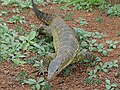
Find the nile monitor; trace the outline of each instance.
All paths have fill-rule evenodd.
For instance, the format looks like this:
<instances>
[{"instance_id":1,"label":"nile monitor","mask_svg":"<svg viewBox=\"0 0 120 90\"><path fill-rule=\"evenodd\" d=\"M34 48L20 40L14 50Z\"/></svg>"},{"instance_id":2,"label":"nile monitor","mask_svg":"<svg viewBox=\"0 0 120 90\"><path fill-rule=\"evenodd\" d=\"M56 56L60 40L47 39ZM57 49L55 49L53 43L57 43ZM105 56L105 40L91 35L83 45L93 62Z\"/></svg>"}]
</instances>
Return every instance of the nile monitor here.
<instances>
[{"instance_id":1,"label":"nile monitor","mask_svg":"<svg viewBox=\"0 0 120 90\"><path fill-rule=\"evenodd\" d=\"M55 54L56 54L55 58L52 60L51 61L48 68L48 78L49 80L53 80L62 70L70 64L74 62L76 62L82 59L87 58L88 58L88 55L90 59L92 58L91 54L82 52L80 52L79 47L79 43L77 38L76 35L75 31L68 26L63 19L56 15L45 13L41 11L40 11L36 8L34 3L33 0L32 1L32 3L33 9L35 13L38 18L39 19L48 25L46 26L42 26L42 28L49 33L51 33L53 37L53 41L55 50Z\"/></svg>"}]
</instances>

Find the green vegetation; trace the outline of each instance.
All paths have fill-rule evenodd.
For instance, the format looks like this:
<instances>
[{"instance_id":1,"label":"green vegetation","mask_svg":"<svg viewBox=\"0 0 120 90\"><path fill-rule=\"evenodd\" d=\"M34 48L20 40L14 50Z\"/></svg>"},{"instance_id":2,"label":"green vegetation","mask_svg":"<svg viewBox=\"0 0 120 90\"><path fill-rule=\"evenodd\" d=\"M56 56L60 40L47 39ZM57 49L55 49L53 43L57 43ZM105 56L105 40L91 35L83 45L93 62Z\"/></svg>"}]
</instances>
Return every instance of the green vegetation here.
<instances>
[{"instance_id":1,"label":"green vegetation","mask_svg":"<svg viewBox=\"0 0 120 90\"><path fill-rule=\"evenodd\" d=\"M85 21L86 19L80 17L78 21L80 24L81 25L86 25L89 24Z\"/></svg>"},{"instance_id":2,"label":"green vegetation","mask_svg":"<svg viewBox=\"0 0 120 90\"><path fill-rule=\"evenodd\" d=\"M113 41L109 40L111 41L106 41L107 44L109 44L109 48L111 48L115 49L117 46L116 45L120 42L116 40L117 41Z\"/></svg>"},{"instance_id":3,"label":"green vegetation","mask_svg":"<svg viewBox=\"0 0 120 90\"><path fill-rule=\"evenodd\" d=\"M3 15L7 16L8 15L7 11L3 10L5 11L1 11L0 14L0 16L4 16Z\"/></svg>"},{"instance_id":4,"label":"green vegetation","mask_svg":"<svg viewBox=\"0 0 120 90\"><path fill-rule=\"evenodd\" d=\"M110 69L114 68L118 68L118 60L114 60L113 62L108 62L104 63L104 66L102 62L99 62L99 65L96 65L94 70L90 70L88 74L89 76L89 77L85 79L85 83L92 84L101 84L102 82L102 80L98 77L100 76L96 74L102 72L108 73L110 70ZM109 87L105 87L107 88ZM110 89L106 89L108 90Z\"/></svg>"},{"instance_id":5,"label":"green vegetation","mask_svg":"<svg viewBox=\"0 0 120 90\"><path fill-rule=\"evenodd\" d=\"M66 76L70 76L70 75L72 72L74 68L74 65L70 65L66 67L63 71L63 75Z\"/></svg>"},{"instance_id":6,"label":"green vegetation","mask_svg":"<svg viewBox=\"0 0 120 90\"><path fill-rule=\"evenodd\" d=\"M119 31L118 36L120 36L120 32Z\"/></svg>"},{"instance_id":7,"label":"green vegetation","mask_svg":"<svg viewBox=\"0 0 120 90\"><path fill-rule=\"evenodd\" d=\"M96 20L96 22L104 22L104 19L100 17L97 17Z\"/></svg>"},{"instance_id":8,"label":"green vegetation","mask_svg":"<svg viewBox=\"0 0 120 90\"><path fill-rule=\"evenodd\" d=\"M110 50L111 49L107 48L107 46L106 46L102 43L97 43L97 40L100 39L101 39L107 36L107 34L105 34L97 32L88 32L82 29L78 28L74 28L74 29L78 34L81 41L80 46L80 47L84 49L88 49L89 51L93 51L101 53L103 56L107 56L107 55ZM115 47L117 43L115 41ZM88 39L91 38L93 39Z\"/></svg>"},{"instance_id":9,"label":"green vegetation","mask_svg":"<svg viewBox=\"0 0 120 90\"><path fill-rule=\"evenodd\" d=\"M0 24L0 51L1 49L0 54L3 62L3 60L19 60L24 57L26 57L22 54L21 53L21 43L20 43L18 38L18 34L15 30L9 29L5 23L4 24Z\"/></svg>"},{"instance_id":10,"label":"green vegetation","mask_svg":"<svg viewBox=\"0 0 120 90\"><path fill-rule=\"evenodd\" d=\"M38 71L41 75L41 73L45 74L43 73L48 71L47 70L45 66L43 64L43 60L40 60L40 63L39 61L35 61L34 65L32 65L36 67L40 70Z\"/></svg>"},{"instance_id":11,"label":"green vegetation","mask_svg":"<svg viewBox=\"0 0 120 90\"><path fill-rule=\"evenodd\" d=\"M11 23L18 23L22 24L26 22L25 21L24 18L26 17L22 16L16 15L18 16L12 16L9 20L8 22Z\"/></svg>"},{"instance_id":12,"label":"green vegetation","mask_svg":"<svg viewBox=\"0 0 120 90\"><path fill-rule=\"evenodd\" d=\"M33 41L34 37L35 39L36 33L35 31L32 31L29 35L25 37L26 36L20 36L19 38L22 42L22 46L23 50L27 50L29 46L34 46L38 48L41 47Z\"/></svg>"},{"instance_id":13,"label":"green vegetation","mask_svg":"<svg viewBox=\"0 0 120 90\"><path fill-rule=\"evenodd\" d=\"M20 83L21 83L25 82L23 81L27 79L28 75L26 71L23 71L16 77Z\"/></svg>"},{"instance_id":14,"label":"green vegetation","mask_svg":"<svg viewBox=\"0 0 120 90\"><path fill-rule=\"evenodd\" d=\"M24 8L32 8L31 3L31 2L27 0L23 1L25 0L18 0L20 1L16 0L1 0L2 2L3 7L4 6L8 6L12 5L17 6Z\"/></svg>"},{"instance_id":15,"label":"green vegetation","mask_svg":"<svg viewBox=\"0 0 120 90\"><path fill-rule=\"evenodd\" d=\"M107 12L107 14L111 15L112 16L120 16L120 4L116 4L118 5L115 5L109 8Z\"/></svg>"},{"instance_id":16,"label":"green vegetation","mask_svg":"<svg viewBox=\"0 0 120 90\"><path fill-rule=\"evenodd\" d=\"M63 17L64 15L64 20L73 20L73 13L72 12L68 12L66 17L64 14Z\"/></svg>"},{"instance_id":17,"label":"green vegetation","mask_svg":"<svg viewBox=\"0 0 120 90\"><path fill-rule=\"evenodd\" d=\"M113 83L111 84L110 80L106 78L106 90L120 90L116 87L118 87L118 84Z\"/></svg>"},{"instance_id":18,"label":"green vegetation","mask_svg":"<svg viewBox=\"0 0 120 90\"><path fill-rule=\"evenodd\" d=\"M27 80L23 80L25 81L21 84L27 84L31 85L32 90L41 90L39 89L46 90L51 90L51 85L46 81L45 80L43 77L40 77L38 81L34 80L36 79L31 78Z\"/></svg>"},{"instance_id":19,"label":"green vegetation","mask_svg":"<svg viewBox=\"0 0 120 90\"><path fill-rule=\"evenodd\" d=\"M96 75L97 71L96 70L92 71L93 70L89 71L88 76L89 74L89 77L85 79L85 83L90 84L101 84L102 82L102 80L98 78L97 73Z\"/></svg>"},{"instance_id":20,"label":"green vegetation","mask_svg":"<svg viewBox=\"0 0 120 90\"><path fill-rule=\"evenodd\" d=\"M53 3L60 3L58 4L63 3L67 3L63 6L59 8L64 10L69 9L70 9L69 6L72 5L73 5L74 9L80 10L84 10L91 11L93 10L93 6L95 5L98 6L105 3L105 0L76 0L72 1L68 0L64 0L56 1L58 0L53 0Z\"/></svg>"},{"instance_id":21,"label":"green vegetation","mask_svg":"<svg viewBox=\"0 0 120 90\"><path fill-rule=\"evenodd\" d=\"M114 60L113 62L108 62L104 63L104 66L103 63L100 62L99 65L95 66L95 69L96 71L107 72L105 73L109 72L109 69L114 68L118 68L118 60Z\"/></svg>"}]
</instances>

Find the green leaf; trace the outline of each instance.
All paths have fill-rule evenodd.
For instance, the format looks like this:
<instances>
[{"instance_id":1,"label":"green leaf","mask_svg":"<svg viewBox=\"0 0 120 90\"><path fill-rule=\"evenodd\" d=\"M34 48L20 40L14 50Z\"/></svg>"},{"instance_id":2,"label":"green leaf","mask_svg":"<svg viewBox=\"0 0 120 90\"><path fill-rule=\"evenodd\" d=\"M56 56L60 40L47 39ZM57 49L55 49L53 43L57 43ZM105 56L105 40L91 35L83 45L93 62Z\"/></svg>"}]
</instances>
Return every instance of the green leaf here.
<instances>
[{"instance_id":1,"label":"green leaf","mask_svg":"<svg viewBox=\"0 0 120 90\"><path fill-rule=\"evenodd\" d=\"M94 43L98 40L94 39L93 38L92 43Z\"/></svg>"},{"instance_id":2,"label":"green leaf","mask_svg":"<svg viewBox=\"0 0 120 90\"><path fill-rule=\"evenodd\" d=\"M117 87L119 85L114 83L110 86L115 87Z\"/></svg>"},{"instance_id":3,"label":"green leaf","mask_svg":"<svg viewBox=\"0 0 120 90\"><path fill-rule=\"evenodd\" d=\"M107 73L109 71L107 69L103 69L103 71Z\"/></svg>"},{"instance_id":4,"label":"green leaf","mask_svg":"<svg viewBox=\"0 0 120 90\"><path fill-rule=\"evenodd\" d=\"M106 78L106 84L110 85L110 80Z\"/></svg>"},{"instance_id":5,"label":"green leaf","mask_svg":"<svg viewBox=\"0 0 120 90\"><path fill-rule=\"evenodd\" d=\"M18 65L20 61L19 59L13 59L11 60L15 63L14 64Z\"/></svg>"},{"instance_id":6,"label":"green leaf","mask_svg":"<svg viewBox=\"0 0 120 90\"><path fill-rule=\"evenodd\" d=\"M105 56L107 56L107 51L103 50L102 54Z\"/></svg>"},{"instance_id":7,"label":"green leaf","mask_svg":"<svg viewBox=\"0 0 120 90\"><path fill-rule=\"evenodd\" d=\"M91 75L89 76L93 75L93 71L91 69L88 74L89 75Z\"/></svg>"},{"instance_id":8,"label":"green leaf","mask_svg":"<svg viewBox=\"0 0 120 90\"><path fill-rule=\"evenodd\" d=\"M110 85L106 85L106 89L109 90L111 89L111 86Z\"/></svg>"},{"instance_id":9,"label":"green leaf","mask_svg":"<svg viewBox=\"0 0 120 90\"><path fill-rule=\"evenodd\" d=\"M23 50L27 50L27 49L29 45L29 43L25 42L24 42L22 46Z\"/></svg>"},{"instance_id":10,"label":"green leaf","mask_svg":"<svg viewBox=\"0 0 120 90\"><path fill-rule=\"evenodd\" d=\"M25 41L26 39L26 37L25 36L21 36L18 38L22 41Z\"/></svg>"},{"instance_id":11,"label":"green leaf","mask_svg":"<svg viewBox=\"0 0 120 90\"><path fill-rule=\"evenodd\" d=\"M98 70L100 69L100 66L96 65L98 66L95 66L95 69Z\"/></svg>"},{"instance_id":12,"label":"green leaf","mask_svg":"<svg viewBox=\"0 0 120 90\"><path fill-rule=\"evenodd\" d=\"M20 59L21 58L27 57L24 55L19 55Z\"/></svg>"},{"instance_id":13,"label":"green leaf","mask_svg":"<svg viewBox=\"0 0 120 90\"><path fill-rule=\"evenodd\" d=\"M116 47L116 45L111 46L115 49Z\"/></svg>"},{"instance_id":14,"label":"green leaf","mask_svg":"<svg viewBox=\"0 0 120 90\"><path fill-rule=\"evenodd\" d=\"M28 79L28 81L27 79L25 83L32 85L36 84L36 80L34 79Z\"/></svg>"},{"instance_id":15,"label":"green leaf","mask_svg":"<svg viewBox=\"0 0 120 90\"><path fill-rule=\"evenodd\" d=\"M36 87L34 85L30 88L33 90L36 90Z\"/></svg>"},{"instance_id":16,"label":"green leaf","mask_svg":"<svg viewBox=\"0 0 120 90\"><path fill-rule=\"evenodd\" d=\"M32 45L38 48L40 48L40 44L39 46L38 44L34 42L33 44L32 42Z\"/></svg>"},{"instance_id":17,"label":"green leaf","mask_svg":"<svg viewBox=\"0 0 120 90\"><path fill-rule=\"evenodd\" d=\"M18 59L12 59L13 62L17 65L21 64L22 65L26 63L25 61Z\"/></svg>"},{"instance_id":18,"label":"green leaf","mask_svg":"<svg viewBox=\"0 0 120 90\"><path fill-rule=\"evenodd\" d=\"M28 63L22 60L20 60L19 63L20 64L22 65Z\"/></svg>"},{"instance_id":19,"label":"green leaf","mask_svg":"<svg viewBox=\"0 0 120 90\"><path fill-rule=\"evenodd\" d=\"M52 90L52 89L51 85L47 82L46 81L42 89L43 90Z\"/></svg>"},{"instance_id":20,"label":"green leaf","mask_svg":"<svg viewBox=\"0 0 120 90\"><path fill-rule=\"evenodd\" d=\"M36 90L40 90L40 84L36 84L35 88L36 86Z\"/></svg>"},{"instance_id":21,"label":"green leaf","mask_svg":"<svg viewBox=\"0 0 120 90\"><path fill-rule=\"evenodd\" d=\"M114 44L118 44L120 42L116 40L115 39Z\"/></svg>"},{"instance_id":22,"label":"green leaf","mask_svg":"<svg viewBox=\"0 0 120 90\"><path fill-rule=\"evenodd\" d=\"M40 83L44 81L44 78L42 77L40 77L38 81L38 83Z\"/></svg>"},{"instance_id":23,"label":"green leaf","mask_svg":"<svg viewBox=\"0 0 120 90\"><path fill-rule=\"evenodd\" d=\"M118 63L118 60L115 60L112 62L117 63Z\"/></svg>"},{"instance_id":24,"label":"green leaf","mask_svg":"<svg viewBox=\"0 0 120 90\"><path fill-rule=\"evenodd\" d=\"M28 35L28 40L30 41L34 39L36 35L36 33L37 32L33 31Z\"/></svg>"}]
</instances>

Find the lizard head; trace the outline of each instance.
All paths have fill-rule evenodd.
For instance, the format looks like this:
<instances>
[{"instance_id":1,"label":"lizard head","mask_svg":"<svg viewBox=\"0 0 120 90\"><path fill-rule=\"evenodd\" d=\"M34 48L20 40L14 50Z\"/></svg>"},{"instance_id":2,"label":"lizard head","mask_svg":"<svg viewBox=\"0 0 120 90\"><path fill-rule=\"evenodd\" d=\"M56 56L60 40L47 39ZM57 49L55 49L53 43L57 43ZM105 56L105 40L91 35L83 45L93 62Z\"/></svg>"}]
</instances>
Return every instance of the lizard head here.
<instances>
[{"instance_id":1,"label":"lizard head","mask_svg":"<svg viewBox=\"0 0 120 90\"><path fill-rule=\"evenodd\" d=\"M47 76L48 80L52 80L62 71L61 64L60 60L55 59L51 61L49 66L48 69L48 78Z\"/></svg>"},{"instance_id":2,"label":"lizard head","mask_svg":"<svg viewBox=\"0 0 120 90\"><path fill-rule=\"evenodd\" d=\"M49 66L48 69L48 75L47 79L51 81L52 80L66 67L72 62L72 58L71 60L67 59L65 60L64 58L64 60L61 58L55 58L55 59L51 61Z\"/></svg>"}]
</instances>

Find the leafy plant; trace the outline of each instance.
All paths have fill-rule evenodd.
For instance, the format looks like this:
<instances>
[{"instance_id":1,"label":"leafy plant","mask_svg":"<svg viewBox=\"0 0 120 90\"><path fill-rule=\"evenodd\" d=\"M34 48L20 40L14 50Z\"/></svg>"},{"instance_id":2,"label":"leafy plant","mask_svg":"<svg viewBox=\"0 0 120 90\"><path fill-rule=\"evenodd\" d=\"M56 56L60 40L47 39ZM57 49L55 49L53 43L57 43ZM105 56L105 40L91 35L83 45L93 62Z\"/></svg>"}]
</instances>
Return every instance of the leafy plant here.
<instances>
[{"instance_id":1,"label":"leafy plant","mask_svg":"<svg viewBox=\"0 0 120 90\"><path fill-rule=\"evenodd\" d=\"M7 11L3 10L5 11L1 11L0 14L0 16L4 16L3 15L7 16L8 15Z\"/></svg>"},{"instance_id":2,"label":"leafy plant","mask_svg":"<svg viewBox=\"0 0 120 90\"><path fill-rule=\"evenodd\" d=\"M116 40L114 41L110 40L105 42L108 44L109 44L109 48L111 48L115 49L117 45L117 44L120 42Z\"/></svg>"},{"instance_id":3,"label":"leafy plant","mask_svg":"<svg viewBox=\"0 0 120 90\"><path fill-rule=\"evenodd\" d=\"M96 20L96 22L104 22L104 19L100 17L97 17Z\"/></svg>"},{"instance_id":4,"label":"leafy plant","mask_svg":"<svg viewBox=\"0 0 120 90\"><path fill-rule=\"evenodd\" d=\"M111 68L118 68L118 60L114 60L113 62L107 62L106 61L105 66L110 69Z\"/></svg>"},{"instance_id":5,"label":"leafy plant","mask_svg":"<svg viewBox=\"0 0 120 90\"><path fill-rule=\"evenodd\" d=\"M102 55L107 56L107 54L108 54L106 49L104 45L102 43L100 44L96 44L98 50L97 51L102 53Z\"/></svg>"},{"instance_id":6,"label":"leafy plant","mask_svg":"<svg viewBox=\"0 0 120 90\"><path fill-rule=\"evenodd\" d=\"M103 10L107 11L109 8L110 6L111 8L112 4L104 3L105 4L100 4L102 5L98 6L99 9L103 11Z\"/></svg>"},{"instance_id":7,"label":"leafy plant","mask_svg":"<svg viewBox=\"0 0 120 90\"><path fill-rule=\"evenodd\" d=\"M113 83L111 84L110 80L106 78L106 90L116 90L114 89L118 87L118 84Z\"/></svg>"},{"instance_id":8,"label":"leafy plant","mask_svg":"<svg viewBox=\"0 0 120 90\"><path fill-rule=\"evenodd\" d=\"M26 64L26 62L20 59L12 59L13 63L17 65L22 65Z\"/></svg>"},{"instance_id":9,"label":"leafy plant","mask_svg":"<svg viewBox=\"0 0 120 90\"><path fill-rule=\"evenodd\" d=\"M39 73L43 73L44 75L44 72L47 72L47 68L46 68L44 64L43 66L43 60L40 60L40 63L39 61L35 61L34 65L32 65L38 68L39 68Z\"/></svg>"},{"instance_id":10,"label":"leafy plant","mask_svg":"<svg viewBox=\"0 0 120 90\"><path fill-rule=\"evenodd\" d=\"M6 6L10 6L12 4L14 6L18 6L24 8L32 8L31 2L27 0L23 1L24 0L2 0L2 5Z\"/></svg>"},{"instance_id":11,"label":"leafy plant","mask_svg":"<svg viewBox=\"0 0 120 90\"><path fill-rule=\"evenodd\" d=\"M92 35L94 38L101 39L107 36L107 34L97 32L93 32Z\"/></svg>"},{"instance_id":12,"label":"leafy plant","mask_svg":"<svg viewBox=\"0 0 120 90\"><path fill-rule=\"evenodd\" d=\"M53 0L52 2L53 4L58 3L59 4L67 2L66 3L70 2L70 0Z\"/></svg>"},{"instance_id":13,"label":"leafy plant","mask_svg":"<svg viewBox=\"0 0 120 90\"><path fill-rule=\"evenodd\" d=\"M95 70L97 71L100 70L98 71L108 72L107 66L105 65L103 65L102 61L101 63L100 61L99 66L95 66Z\"/></svg>"},{"instance_id":14,"label":"leafy plant","mask_svg":"<svg viewBox=\"0 0 120 90\"><path fill-rule=\"evenodd\" d=\"M98 71L102 71L107 73L109 70L109 69L114 68L118 68L118 60L114 60L113 62L107 62L103 64L104 63L100 62L99 65L95 66L95 70Z\"/></svg>"},{"instance_id":15,"label":"leafy plant","mask_svg":"<svg viewBox=\"0 0 120 90\"><path fill-rule=\"evenodd\" d=\"M0 18L0 23L1 23L5 20L3 18Z\"/></svg>"},{"instance_id":16,"label":"leafy plant","mask_svg":"<svg viewBox=\"0 0 120 90\"><path fill-rule=\"evenodd\" d=\"M20 2L17 0L0 0L2 1L2 5L7 6L8 6L12 4L16 5Z\"/></svg>"},{"instance_id":17,"label":"leafy plant","mask_svg":"<svg viewBox=\"0 0 120 90\"><path fill-rule=\"evenodd\" d=\"M68 12L68 15L64 17L64 20L73 20L73 13L72 12Z\"/></svg>"},{"instance_id":18,"label":"leafy plant","mask_svg":"<svg viewBox=\"0 0 120 90\"><path fill-rule=\"evenodd\" d=\"M93 6L96 5L98 6L105 3L105 0L72 0L74 1L66 0L62 1L64 0L60 0L60 3L66 2L66 5L62 6L61 8L65 10L67 9L71 9L67 7L69 7L69 5L73 5L74 7L74 9L80 10L84 10L83 9L88 11L92 11L93 10ZM58 0L58 2L59 2L59 1Z\"/></svg>"},{"instance_id":19,"label":"leafy plant","mask_svg":"<svg viewBox=\"0 0 120 90\"><path fill-rule=\"evenodd\" d=\"M4 24L0 24L0 56L1 56L3 60L13 60L16 64L20 64L19 63L23 64L22 60L20 60L24 57L26 56L23 54L22 55L20 51L21 49L21 43L19 41L18 37L18 33L15 31L11 29L8 29L8 28L5 23Z\"/></svg>"},{"instance_id":20,"label":"leafy plant","mask_svg":"<svg viewBox=\"0 0 120 90\"><path fill-rule=\"evenodd\" d=\"M101 84L102 82L103 81L99 79L96 73L98 71L94 70L95 71L90 70L88 74L89 76L89 77L85 79L85 83L90 84Z\"/></svg>"},{"instance_id":21,"label":"leafy plant","mask_svg":"<svg viewBox=\"0 0 120 90\"><path fill-rule=\"evenodd\" d=\"M94 66L102 60L100 58L96 56L95 60L91 60L87 59L83 60L80 61L80 64L85 64L85 66L89 67L87 66L93 67Z\"/></svg>"},{"instance_id":22,"label":"leafy plant","mask_svg":"<svg viewBox=\"0 0 120 90\"><path fill-rule=\"evenodd\" d=\"M71 72L72 73L74 66L75 65L70 65L63 70L63 75L66 76L70 76Z\"/></svg>"},{"instance_id":23,"label":"leafy plant","mask_svg":"<svg viewBox=\"0 0 120 90\"><path fill-rule=\"evenodd\" d=\"M102 38L107 36L107 34L105 34L97 32L88 32L82 29L78 28L74 28L74 30L78 33L79 37L80 41L81 40L80 46L83 50L83 48L88 49L91 51L94 51L102 53L102 55L107 56L108 52L107 47L103 46L105 45L101 43L99 44L98 45L96 38L98 39L102 39Z\"/></svg>"},{"instance_id":24,"label":"leafy plant","mask_svg":"<svg viewBox=\"0 0 120 90\"><path fill-rule=\"evenodd\" d=\"M19 14L21 10L22 9L15 8L17 9L13 9L12 12L14 13L18 13Z\"/></svg>"},{"instance_id":25,"label":"leafy plant","mask_svg":"<svg viewBox=\"0 0 120 90\"><path fill-rule=\"evenodd\" d=\"M107 14L111 15L112 16L120 16L120 4L116 4L118 5L115 5L109 8L107 12Z\"/></svg>"},{"instance_id":26,"label":"leafy plant","mask_svg":"<svg viewBox=\"0 0 120 90\"><path fill-rule=\"evenodd\" d=\"M22 83L24 82L24 79L25 81L28 76L27 72L26 71L22 71L21 73L20 71L20 74L16 76L15 77L15 78L18 82L19 80L21 84Z\"/></svg>"},{"instance_id":27,"label":"leafy plant","mask_svg":"<svg viewBox=\"0 0 120 90\"><path fill-rule=\"evenodd\" d=\"M120 36L120 32L118 32L118 36Z\"/></svg>"},{"instance_id":28,"label":"leafy plant","mask_svg":"<svg viewBox=\"0 0 120 90\"><path fill-rule=\"evenodd\" d=\"M37 32L33 31L26 37L24 36L20 36L19 38L22 42L22 46L23 50L27 50L30 45L32 45L38 48L40 47L38 44L33 41L34 37L35 39L36 33Z\"/></svg>"},{"instance_id":29,"label":"leafy plant","mask_svg":"<svg viewBox=\"0 0 120 90\"><path fill-rule=\"evenodd\" d=\"M53 2L49 0L35 0L35 1L36 4L40 4L44 6L47 5L47 4ZM55 0L53 0L53 1L54 1Z\"/></svg>"},{"instance_id":30,"label":"leafy plant","mask_svg":"<svg viewBox=\"0 0 120 90\"><path fill-rule=\"evenodd\" d=\"M32 8L31 2L30 2L27 0L23 1L22 0L20 4L19 2L19 6L21 6L23 8Z\"/></svg>"},{"instance_id":31,"label":"leafy plant","mask_svg":"<svg viewBox=\"0 0 120 90\"><path fill-rule=\"evenodd\" d=\"M16 16L12 16L9 20L8 22L11 23L18 23L22 24L25 23L25 19L24 21L25 17L24 16L20 16L18 15Z\"/></svg>"},{"instance_id":32,"label":"leafy plant","mask_svg":"<svg viewBox=\"0 0 120 90\"><path fill-rule=\"evenodd\" d=\"M17 32L21 35L28 35L27 29L26 31L23 27L22 27L18 25L15 27L16 32Z\"/></svg>"},{"instance_id":33,"label":"leafy plant","mask_svg":"<svg viewBox=\"0 0 120 90\"><path fill-rule=\"evenodd\" d=\"M41 48L37 49L37 53L41 56L44 56L50 54L48 53L53 53L54 51L54 47L52 46L54 46L52 41L53 41L51 37L47 37L43 39L39 39L38 41L38 45L39 43L40 47Z\"/></svg>"},{"instance_id":34,"label":"leafy plant","mask_svg":"<svg viewBox=\"0 0 120 90\"><path fill-rule=\"evenodd\" d=\"M32 90L41 90L39 89L46 90L51 90L52 89L50 84L46 81L44 81L46 80L42 77L41 76L37 82L36 80L31 78L27 80L24 80L23 84L27 84L31 85Z\"/></svg>"},{"instance_id":35,"label":"leafy plant","mask_svg":"<svg viewBox=\"0 0 120 90\"><path fill-rule=\"evenodd\" d=\"M80 17L78 21L80 24L81 25L86 25L89 24L85 21L86 19Z\"/></svg>"}]
</instances>

